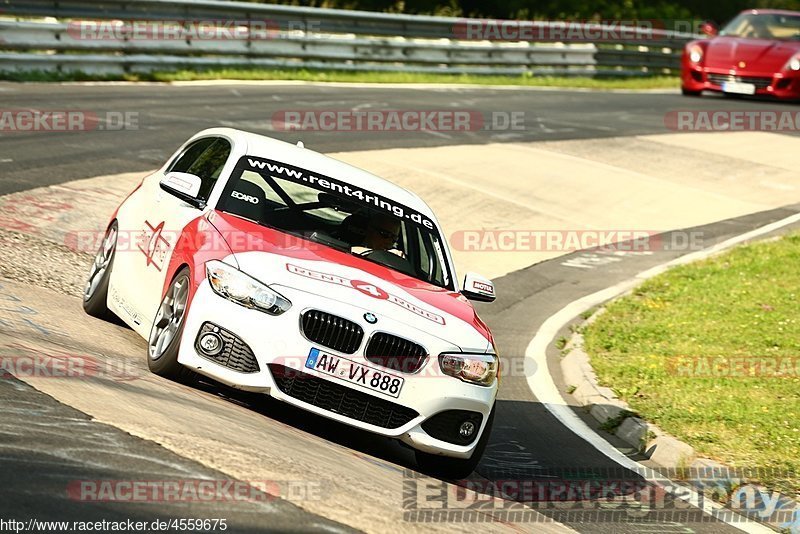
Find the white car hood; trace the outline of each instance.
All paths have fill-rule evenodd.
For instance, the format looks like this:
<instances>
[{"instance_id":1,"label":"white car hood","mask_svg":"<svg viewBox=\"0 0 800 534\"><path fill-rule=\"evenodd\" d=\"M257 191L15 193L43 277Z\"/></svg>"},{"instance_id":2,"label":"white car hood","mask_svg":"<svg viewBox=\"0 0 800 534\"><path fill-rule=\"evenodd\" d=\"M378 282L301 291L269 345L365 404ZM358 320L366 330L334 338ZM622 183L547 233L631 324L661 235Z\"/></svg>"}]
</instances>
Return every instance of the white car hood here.
<instances>
[{"instance_id":1,"label":"white car hood","mask_svg":"<svg viewBox=\"0 0 800 534\"><path fill-rule=\"evenodd\" d=\"M398 274L398 284L354 267L325 261L311 260L260 251L235 252L234 259L242 271L280 292L281 286L319 296L359 308L365 313L371 313L379 317L387 317L439 338L466 351L486 352L492 346L477 328L463 318L467 304L450 295L446 290L431 289L425 290L418 287L403 287L403 282L408 283L408 278ZM444 303L447 307L431 305L430 300ZM448 307L463 316L459 317L447 311ZM426 297L429 302L415 296L415 292ZM336 313L336 309L324 311Z\"/></svg>"}]
</instances>

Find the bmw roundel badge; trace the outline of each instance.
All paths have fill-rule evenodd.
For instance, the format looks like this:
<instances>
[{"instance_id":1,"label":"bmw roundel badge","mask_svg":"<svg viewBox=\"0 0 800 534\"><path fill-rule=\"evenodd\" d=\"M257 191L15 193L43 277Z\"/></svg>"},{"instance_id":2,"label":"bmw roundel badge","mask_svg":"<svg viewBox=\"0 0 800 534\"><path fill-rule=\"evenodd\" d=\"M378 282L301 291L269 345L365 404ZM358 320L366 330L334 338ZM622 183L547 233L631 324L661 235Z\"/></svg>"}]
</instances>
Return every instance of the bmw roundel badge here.
<instances>
[{"instance_id":1,"label":"bmw roundel badge","mask_svg":"<svg viewBox=\"0 0 800 534\"><path fill-rule=\"evenodd\" d=\"M364 314L364 319L370 324L374 324L378 321L377 317L373 314L368 312Z\"/></svg>"}]
</instances>

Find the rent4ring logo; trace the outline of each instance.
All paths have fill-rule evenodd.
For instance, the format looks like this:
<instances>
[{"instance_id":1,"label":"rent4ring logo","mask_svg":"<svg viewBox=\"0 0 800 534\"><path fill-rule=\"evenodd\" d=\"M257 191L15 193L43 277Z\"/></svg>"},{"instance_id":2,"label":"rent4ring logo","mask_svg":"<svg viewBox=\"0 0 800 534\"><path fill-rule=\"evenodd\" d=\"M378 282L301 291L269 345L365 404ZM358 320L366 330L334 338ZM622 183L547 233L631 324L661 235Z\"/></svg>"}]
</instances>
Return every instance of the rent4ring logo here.
<instances>
[{"instance_id":1,"label":"rent4ring logo","mask_svg":"<svg viewBox=\"0 0 800 534\"><path fill-rule=\"evenodd\" d=\"M370 283L358 280L353 280L330 273L325 273L313 270L287 263L285 268L291 273L323 282L329 283L351 288L373 298L381 300L385 300L431 321L441 325L445 325L445 320L442 316L414 304L398 296L388 293L382 289Z\"/></svg>"},{"instance_id":2,"label":"rent4ring logo","mask_svg":"<svg viewBox=\"0 0 800 534\"><path fill-rule=\"evenodd\" d=\"M70 132L135 130L139 129L139 113L132 111L110 111L102 112L87 110L53 110L31 109L0 109L0 132Z\"/></svg>"}]
</instances>

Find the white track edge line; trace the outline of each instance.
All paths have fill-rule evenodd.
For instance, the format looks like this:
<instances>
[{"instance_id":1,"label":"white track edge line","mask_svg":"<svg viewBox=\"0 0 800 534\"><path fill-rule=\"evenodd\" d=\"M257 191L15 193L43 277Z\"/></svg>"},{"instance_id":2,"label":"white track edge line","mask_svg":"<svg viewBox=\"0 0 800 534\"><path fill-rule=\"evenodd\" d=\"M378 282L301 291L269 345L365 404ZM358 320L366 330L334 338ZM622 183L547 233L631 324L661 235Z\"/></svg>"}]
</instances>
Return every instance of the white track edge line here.
<instances>
[{"instance_id":1,"label":"white track edge line","mask_svg":"<svg viewBox=\"0 0 800 534\"><path fill-rule=\"evenodd\" d=\"M528 386L545 408L565 426L606 456L621 466L643 475L646 480L664 487L668 481L655 470L648 468L626 456L588 426L567 404L553 381L547 361L546 350L561 328L581 313L595 306L620 295L644 281L665 271L671 267L707 258L736 245L793 223L800 221L800 212L785 218L731 238L705 249L687 254L639 273L635 277L571 302L544 322L526 348L525 358L534 361L537 371L527 378ZM750 521L735 521L726 517L718 517L715 511L724 510L728 516L731 512L704 499L702 510L731 526L748 533L775 533L771 529L759 523ZM689 493L691 502L699 502L699 495L692 489Z\"/></svg>"}]
</instances>

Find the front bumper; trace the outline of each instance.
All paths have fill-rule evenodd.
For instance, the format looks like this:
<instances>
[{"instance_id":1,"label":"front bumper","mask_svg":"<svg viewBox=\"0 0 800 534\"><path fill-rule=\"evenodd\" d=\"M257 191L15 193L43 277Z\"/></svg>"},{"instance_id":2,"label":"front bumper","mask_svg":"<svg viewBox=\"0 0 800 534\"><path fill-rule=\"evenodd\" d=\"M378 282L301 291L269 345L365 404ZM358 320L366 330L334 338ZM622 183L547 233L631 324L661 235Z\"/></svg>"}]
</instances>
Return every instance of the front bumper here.
<instances>
[{"instance_id":1,"label":"front bumper","mask_svg":"<svg viewBox=\"0 0 800 534\"><path fill-rule=\"evenodd\" d=\"M178 361L195 371L235 388L268 394L275 398L317 414L364 430L399 440L418 450L460 458L470 457L484 429L497 392L497 380L491 388L473 385L442 374L438 366L438 353L460 351L458 347L388 317L381 317L378 325L369 324L362 317L370 310L283 287L278 290L293 303L292 308L280 316L273 316L243 307L216 295L205 280L198 288L186 318ZM285 381L277 384L275 372L279 367L314 378L302 385L317 381L335 385L327 388L340 395L345 387L351 399L382 409L390 409L396 404L412 413L412 417L398 427L388 427L375 424L348 416L346 410L333 408L304 394L289 393ZM304 367L312 347L403 378L405 382L397 399L372 391ZM301 333L300 314L311 307L355 321L364 331L364 339L354 354L345 354L309 341ZM381 367L365 359L364 348L370 335L376 331L389 332L422 344L431 354L424 366L416 373L405 373ZM210 323L235 335L249 348L257 364L257 370L239 371L200 354L196 346L197 334ZM423 422L446 410L462 410L479 413L482 417L479 432L469 445L459 445L433 437L422 428Z\"/></svg>"},{"instance_id":2,"label":"front bumper","mask_svg":"<svg viewBox=\"0 0 800 534\"><path fill-rule=\"evenodd\" d=\"M700 65L683 66L681 80L682 88L689 91L706 91L723 92L722 82L729 81L752 83L756 86L754 96L763 96L791 100L800 99L800 72L757 73L743 72L732 74L728 71L724 71L716 69L708 69Z\"/></svg>"}]
</instances>

